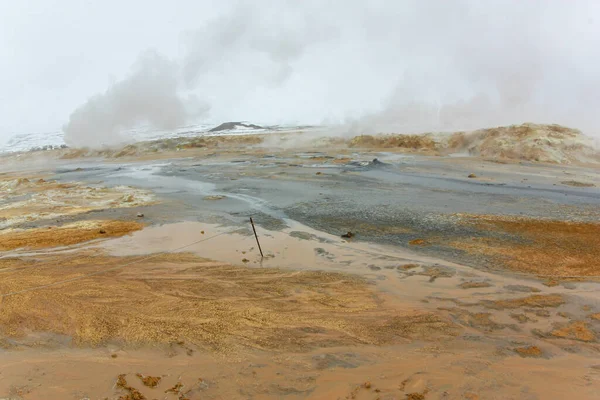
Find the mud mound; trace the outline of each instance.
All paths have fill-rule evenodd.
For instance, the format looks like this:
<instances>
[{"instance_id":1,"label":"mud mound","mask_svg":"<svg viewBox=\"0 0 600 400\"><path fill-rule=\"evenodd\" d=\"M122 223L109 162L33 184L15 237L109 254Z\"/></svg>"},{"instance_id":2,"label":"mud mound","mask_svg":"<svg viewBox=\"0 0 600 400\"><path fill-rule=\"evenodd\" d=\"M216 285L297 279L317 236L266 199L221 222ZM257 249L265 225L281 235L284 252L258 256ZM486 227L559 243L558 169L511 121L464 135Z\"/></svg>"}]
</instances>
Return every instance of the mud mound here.
<instances>
[{"instance_id":1,"label":"mud mound","mask_svg":"<svg viewBox=\"0 0 600 400\"><path fill-rule=\"evenodd\" d=\"M64 159L72 159L90 157L116 158L141 157L157 158L159 155L164 156L172 152L178 152L183 150L222 147L235 149L250 145L257 145L264 141L265 135L254 134L248 135L235 135L188 137L155 140L127 145L123 147L99 150L85 149L69 149L62 152L59 158Z\"/></svg>"},{"instance_id":2,"label":"mud mound","mask_svg":"<svg viewBox=\"0 0 600 400\"><path fill-rule=\"evenodd\" d=\"M545 125L526 123L526 124L477 130L469 133L461 132L456 133L449 137L446 144L447 148L454 152L463 152L472 155L495 159L509 159L568 164L576 161L595 162L600 162L600 154L595 147L592 139L583 135L580 131L557 125Z\"/></svg>"},{"instance_id":3,"label":"mud mound","mask_svg":"<svg viewBox=\"0 0 600 400\"><path fill-rule=\"evenodd\" d=\"M348 143L348 147L377 148L398 148L416 150L436 150L438 146L434 140L427 134L420 135L388 134L386 135L362 135L352 138Z\"/></svg>"},{"instance_id":4,"label":"mud mound","mask_svg":"<svg viewBox=\"0 0 600 400\"><path fill-rule=\"evenodd\" d=\"M112 221L86 221L78 222L58 227L53 227L19 230L8 230L0 232L0 251L5 251L24 248L31 249L37 249L72 245L96 239L108 237L119 237L138 230L142 229L144 225L138 222L126 221Z\"/></svg>"}]
</instances>

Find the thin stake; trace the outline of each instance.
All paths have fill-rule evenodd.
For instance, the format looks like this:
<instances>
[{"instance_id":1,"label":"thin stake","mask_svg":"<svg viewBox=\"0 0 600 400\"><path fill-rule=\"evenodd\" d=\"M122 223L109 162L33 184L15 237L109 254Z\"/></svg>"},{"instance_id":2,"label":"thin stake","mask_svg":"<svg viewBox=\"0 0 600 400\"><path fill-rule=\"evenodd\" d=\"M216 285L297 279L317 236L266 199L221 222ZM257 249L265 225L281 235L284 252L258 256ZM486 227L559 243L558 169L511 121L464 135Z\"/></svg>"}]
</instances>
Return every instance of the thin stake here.
<instances>
[{"instance_id":1,"label":"thin stake","mask_svg":"<svg viewBox=\"0 0 600 400\"><path fill-rule=\"evenodd\" d=\"M259 241L255 227L252 217L250 217L250 222L251 222L254 233L257 243L260 253L262 258L264 258L264 256Z\"/></svg>"}]
</instances>

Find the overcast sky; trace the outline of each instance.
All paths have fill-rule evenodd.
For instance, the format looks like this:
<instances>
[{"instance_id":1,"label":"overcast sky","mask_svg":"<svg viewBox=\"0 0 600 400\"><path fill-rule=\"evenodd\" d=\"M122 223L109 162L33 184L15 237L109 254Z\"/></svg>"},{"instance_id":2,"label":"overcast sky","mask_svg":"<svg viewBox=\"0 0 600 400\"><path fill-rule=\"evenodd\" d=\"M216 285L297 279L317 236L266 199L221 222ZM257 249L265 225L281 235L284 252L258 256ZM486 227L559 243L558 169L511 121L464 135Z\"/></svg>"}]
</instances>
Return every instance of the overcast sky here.
<instances>
[{"instance_id":1,"label":"overcast sky","mask_svg":"<svg viewBox=\"0 0 600 400\"><path fill-rule=\"evenodd\" d=\"M0 0L0 139L15 133L64 129L72 136L118 131L133 124L150 123L164 127L196 121L247 120L272 123L332 123L349 122L430 129L530 121L564 123L595 133L600 125L600 20L600 1L491 1L307 0L254 1L150 0L37 0L19 1Z\"/></svg>"}]
</instances>

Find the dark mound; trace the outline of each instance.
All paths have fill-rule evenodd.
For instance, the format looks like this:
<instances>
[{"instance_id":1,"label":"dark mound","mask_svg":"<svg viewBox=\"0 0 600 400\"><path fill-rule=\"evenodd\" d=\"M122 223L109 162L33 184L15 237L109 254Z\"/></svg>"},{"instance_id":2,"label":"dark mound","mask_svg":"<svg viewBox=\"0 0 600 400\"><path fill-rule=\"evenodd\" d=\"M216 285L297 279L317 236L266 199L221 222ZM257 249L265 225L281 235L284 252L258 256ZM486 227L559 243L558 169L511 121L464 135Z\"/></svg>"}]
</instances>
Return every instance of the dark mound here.
<instances>
[{"instance_id":1,"label":"dark mound","mask_svg":"<svg viewBox=\"0 0 600 400\"><path fill-rule=\"evenodd\" d=\"M346 164L346 168L351 168L363 170L367 170L379 168L384 168L389 166L390 164L382 162L376 158L371 161L353 161Z\"/></svg>"},{"instance_id":2,"label":"dark mound","mask_svg":"<svg viewBox=\"0 0 600 400\"><path fill-rule=\"evenodd\" d=\"M216 127L209 130L209 132L216 132L237 129L235 128L241 127L251 129L264 129L263 127L256 125L248 123L240 122L226 122L221 124Z\"/></svg>"}]
</instances>

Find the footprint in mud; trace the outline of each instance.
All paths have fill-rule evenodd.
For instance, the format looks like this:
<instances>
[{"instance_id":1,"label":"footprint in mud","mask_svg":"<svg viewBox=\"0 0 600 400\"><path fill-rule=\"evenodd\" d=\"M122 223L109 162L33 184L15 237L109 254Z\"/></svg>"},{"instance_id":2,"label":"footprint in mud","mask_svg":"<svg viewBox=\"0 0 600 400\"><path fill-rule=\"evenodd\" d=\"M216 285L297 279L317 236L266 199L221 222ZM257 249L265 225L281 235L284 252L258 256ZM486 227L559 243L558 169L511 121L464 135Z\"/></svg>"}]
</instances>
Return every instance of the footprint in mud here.
<instances>
[{"instance_id":1,"label":"footprint in mud","mask_svg":"<svg viewBox=\"0 0 600 400\"><path fill-rule=\"evenodd\" d=\"M453 268L438 265L426 266L428 265L419 266L413 268L411 264L411 269L405 270L400 269L397 271L405 275L401 278L404 278L414 276L427 276L430 278L428 282L433 283L438 278L447 278L452 277L456 274L456 270ZM406 266L401 267L404 269ZM420 266L420 269L416 268Z\"/></svg>"},{"instance_id":2,"label":"footprint in mud","mask_svg":"<svg viewBox=\"0 0 600 400\"><path fill-rule=\"evenodd\" d=\"M315 248L314 250L316 255L318 255L325 258L329 260L334 260L335 258L335 256L324 249L322 248Z\"/></svg>"},{"instance_id":3,"label":"footprint in mud","mask_svg":"<svg viewBox=\"0 0 600 400\"><path fill-rule=\"evenodd\" d=\"M322 370L336 368L352 369L358 367L360 363L357 359L357 355L350 353L337 355L333 354L324 354L313 356L314 365L317 370Z\"/></svg>"},{"instance_id":4,"label":"footprint in mud","mask_svg":"<svg viewBox=\"0 0 600 400\"><path fill-rule=\"evenodd\" d=\"M540 290L534 287L532 287L524 285L508 285L504 286L504 288L510 291L519 292L531 293L535 293L540 292Z\"/></svg>"},{"instance_id":5,"label":"footprint in mud","mask_svg":"<svg viewBox=\"0 0 600 400\"><path fill-rule=\"evenodd\" d=\"M489 283L484 281L466 281L468 282L464 282L459 285L458 286L463 289L464 289L484 288L494 286Z\"/></svg>"},{"instance_id":6,"label":"footprint in mud","mask_svg":"<svg viewBox=\"0 0 600 400\"><path fill-rule=\"evenodd\" d=\"M297 231L294 231L290 232L289 236L300 239L300 240L317 241L321 243L334 243L332 240L320 237L314 234L308 233L309 232Z\"/></svg>"}]
</instances>

